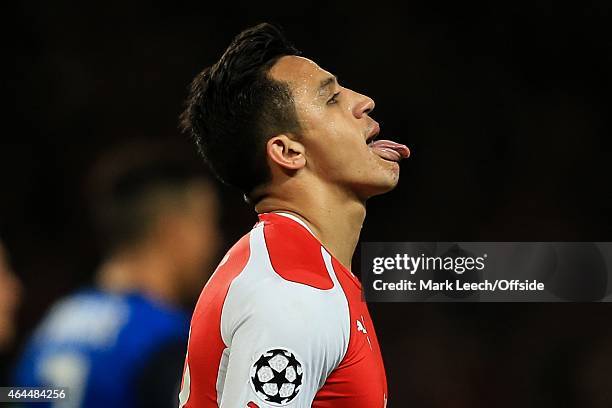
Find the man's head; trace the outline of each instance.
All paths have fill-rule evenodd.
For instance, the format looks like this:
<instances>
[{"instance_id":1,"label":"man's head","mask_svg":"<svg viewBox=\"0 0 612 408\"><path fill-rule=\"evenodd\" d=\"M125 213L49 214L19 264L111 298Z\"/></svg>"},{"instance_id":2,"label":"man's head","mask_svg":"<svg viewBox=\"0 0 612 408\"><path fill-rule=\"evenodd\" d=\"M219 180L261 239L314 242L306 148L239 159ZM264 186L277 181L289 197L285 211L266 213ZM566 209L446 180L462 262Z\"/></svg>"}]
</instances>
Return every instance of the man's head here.
<instances>
[{"instance_id":1,"label":"man's head","mask_svg":"<svg viewBox=\"0 0 612 408\"><path fill-rule=\"evenodd\" d=\"M186 109L182 117L184 127L191 132L204 157L218 176L227 183L237 187L254 199L260 199L273 183L280 184L297 175L308 175L309 179L339 187L363 200L391 189L396 185L399 173L398 156L408 157L404 150L391 143L375 148L367 143L379 133L378 124L368 116L374 107L374 100L340 85L335 76L321 68L311 60L301 57L276 28L268 24L262 24L244 31L236 37L218 62L198 75L193 82Z\"/></svg>"},{"instance_id":2,"label":"man's head","mask_svg":"<svg viewBox=\"0 0 612 408\"><path fill-rule=\"evenodd\" d=\"M107 256L111 258L118 255L136 253L147 256L145 252L154 252L154 256L164 256L172 267L166 272L172 275L179 292L187 299L201 288L216 256L220 241L217 195L214 186L197 162L178 146L164 142L134 140L116 147L102 156L94 167L89 183L91 201L95 225Z\"/></svg>"}]
</instances>

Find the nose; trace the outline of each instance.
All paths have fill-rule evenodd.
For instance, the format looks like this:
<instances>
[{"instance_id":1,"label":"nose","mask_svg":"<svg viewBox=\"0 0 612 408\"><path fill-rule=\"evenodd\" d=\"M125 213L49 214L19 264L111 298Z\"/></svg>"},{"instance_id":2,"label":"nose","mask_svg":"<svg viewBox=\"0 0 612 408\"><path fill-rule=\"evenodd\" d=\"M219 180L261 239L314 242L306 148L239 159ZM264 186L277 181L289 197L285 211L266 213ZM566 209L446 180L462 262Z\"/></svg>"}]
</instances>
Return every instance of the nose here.
<instances>
[{"instance_id":1,"label":"nose","mask_svg":"<svg viewBox=\"0 0 612 408\"><path fill-rule=\"evenodd\" d=\"M374 109L375 105L374 100L369 97L364 95L358 94L359 98L358 102L355 105L353 109L353 115L358 119L362 119L363 115L368 114Z\"/></svg>"}]
</instances>

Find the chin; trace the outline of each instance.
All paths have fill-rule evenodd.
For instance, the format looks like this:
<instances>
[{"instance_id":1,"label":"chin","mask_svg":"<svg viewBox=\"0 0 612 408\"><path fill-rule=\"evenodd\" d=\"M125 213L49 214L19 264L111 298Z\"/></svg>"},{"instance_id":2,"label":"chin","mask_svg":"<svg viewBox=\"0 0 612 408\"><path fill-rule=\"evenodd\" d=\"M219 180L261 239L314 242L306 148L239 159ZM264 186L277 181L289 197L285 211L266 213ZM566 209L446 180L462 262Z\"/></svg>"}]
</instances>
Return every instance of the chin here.
<instances>
[{"instance_id":1,"label":"chin","mask_svg":"<svg viewBox=\"0 0 612 408\"><path fill-rule=\"evenodd\" d=\"M376 184L380 191L378 194L382 194L390 191L396 187L399 181L400 169L399 164L395 163L389 168L387 168L379 172Z\"/></svg>"},{"instance_id":2,"label":"chin","mask_svg":"<svg viewBox=\"0 0 612 408\"><path fill-rule=\"evenodd\" d=\"M373 195L380 195L389 192L394 189L397 185L398 184L398 180L397 179L392 182L387 183L383 185L379 185L377 192Z\"/></svg>"},{"instance_id":3,"label":"chin","mask_svg":"<svg viewBox=\"0 0 612 408\"><path fill-rule=\"evenodd\" d=\"M400 172L400 167L396 162L385 161L385 164L377 163L366 170L363 170L356 174L349 183L346 184L351 191L357 196L364 201L371 197L384 194L394 189L398 184Z\"/></svg>"},{"instance_id":4,"label":"chin","mask_svg":"<svg viewBox=\"0 0 612 408\"><path fill-rule=\"evenodd\" d=\"M386 177L377 179L370 182L366 184L361 184L359 189L357 192L358 196L365 200L374 196L381 195L386 193L392 190L397 186L399 178L398 176L392 177Z\"/></svg>"}]
</instances>

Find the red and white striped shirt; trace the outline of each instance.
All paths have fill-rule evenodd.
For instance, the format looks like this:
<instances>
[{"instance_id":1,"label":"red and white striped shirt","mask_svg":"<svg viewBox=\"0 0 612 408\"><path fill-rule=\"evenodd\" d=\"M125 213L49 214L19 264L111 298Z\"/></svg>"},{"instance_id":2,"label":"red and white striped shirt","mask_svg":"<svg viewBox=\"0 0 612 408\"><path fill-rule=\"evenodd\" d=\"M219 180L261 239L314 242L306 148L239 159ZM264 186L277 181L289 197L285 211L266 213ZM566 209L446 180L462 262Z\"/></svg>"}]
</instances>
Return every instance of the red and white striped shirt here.
<instances>
[{"instance_id":1,"label":"red and white striped shirt","mask_svg":"<svg viewBox=\"0 0 612 408\"><path fill-rule=\"evenodd\" d=\"M260 222L230 249L203 290L193 315L179 403L181 408L236 407L296 407L373 408L386 406L387 388L385 372L379 346L366 303L362 301L360 281L327 251L301 220L291 214L279 213L259 214Z\"/></svg>"}]
</instances>

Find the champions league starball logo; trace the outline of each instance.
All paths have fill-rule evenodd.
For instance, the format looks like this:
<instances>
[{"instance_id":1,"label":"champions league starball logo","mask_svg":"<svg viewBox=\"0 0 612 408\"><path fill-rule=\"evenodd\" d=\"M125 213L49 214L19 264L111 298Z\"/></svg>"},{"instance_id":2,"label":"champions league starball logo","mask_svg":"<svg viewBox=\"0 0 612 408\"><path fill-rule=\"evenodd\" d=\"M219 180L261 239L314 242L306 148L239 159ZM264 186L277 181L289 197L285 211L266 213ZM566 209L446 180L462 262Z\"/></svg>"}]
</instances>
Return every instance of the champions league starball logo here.
<instances>
[{"instance_id":1,"label":"champions league starball logo","mask_svg":"<svg viewBox=\"0 0 612 408\"><path fill-rule=\"evenodd\" d=\"M279 348L272 349L262 354L253 365L250 372L251 384L255 392L260 399L271 405L278 406L283 406L288 404L298 395L301 388L303 375L303 367L294 354L286 349Z\"/></svg>"}]
</instances>

